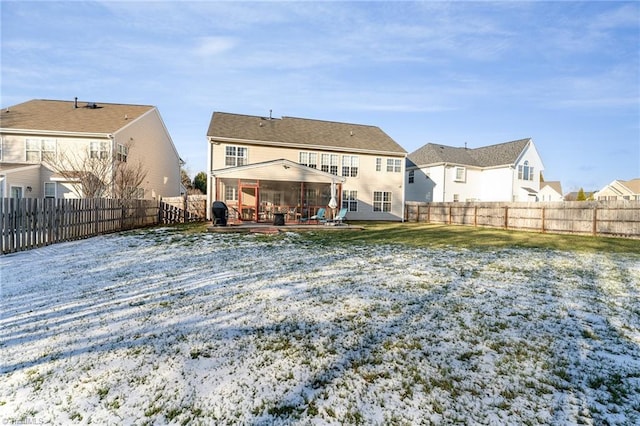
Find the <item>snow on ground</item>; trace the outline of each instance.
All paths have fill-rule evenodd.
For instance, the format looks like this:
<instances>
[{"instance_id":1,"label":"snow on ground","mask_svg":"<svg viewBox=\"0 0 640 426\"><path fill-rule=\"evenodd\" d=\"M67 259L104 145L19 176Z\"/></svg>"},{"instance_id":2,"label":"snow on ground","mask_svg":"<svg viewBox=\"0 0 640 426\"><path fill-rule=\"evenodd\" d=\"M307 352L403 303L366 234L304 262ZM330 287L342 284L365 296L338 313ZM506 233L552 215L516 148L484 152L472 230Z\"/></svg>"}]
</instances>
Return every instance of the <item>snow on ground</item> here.
<instances>
[{"instance_id":1,"label":"snow on ground","mask_svg":"<svg viewBox=\"0 0 640 426\"><path fill-rule=\"evenodd\" d=\"M0 349L2 364L0 395L0 422L131 424L327 424L640 424L640 259L637 255L597 254L525 249L478 250L409 248L397 245L318 245L292 232L281 236L185 234L168 227L88 239L0 257L1 282Z\"/></svg>"}]
</instances>

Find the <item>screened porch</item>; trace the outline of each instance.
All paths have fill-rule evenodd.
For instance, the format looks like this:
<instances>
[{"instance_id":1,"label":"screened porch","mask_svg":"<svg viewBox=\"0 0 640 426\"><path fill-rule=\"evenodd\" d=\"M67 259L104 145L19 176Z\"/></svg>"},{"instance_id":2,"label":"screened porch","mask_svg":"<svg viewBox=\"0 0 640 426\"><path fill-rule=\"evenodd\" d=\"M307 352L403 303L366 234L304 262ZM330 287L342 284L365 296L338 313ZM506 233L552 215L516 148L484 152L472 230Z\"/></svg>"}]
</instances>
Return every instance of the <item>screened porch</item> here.
<instances>
[{"instance_id":1,"label":"screened porch","mask_svg":"<svg viewBox=\"0 0 640 426\"><path fill-rule=\"evenodd\" d=\"M257 180L221 178L217 180L218 187L217 192L229 209L229 218L231 222L256 222L273 223L275 214L284 214L285 223L306 223L317 213L319 208L325 208L328 219L332 216L332 210L328 208L332 193L332 183L295 182L268 180ZM340 205L341 183L335 183L335 197L338 205Z\"/></svg>"}]
</instances>

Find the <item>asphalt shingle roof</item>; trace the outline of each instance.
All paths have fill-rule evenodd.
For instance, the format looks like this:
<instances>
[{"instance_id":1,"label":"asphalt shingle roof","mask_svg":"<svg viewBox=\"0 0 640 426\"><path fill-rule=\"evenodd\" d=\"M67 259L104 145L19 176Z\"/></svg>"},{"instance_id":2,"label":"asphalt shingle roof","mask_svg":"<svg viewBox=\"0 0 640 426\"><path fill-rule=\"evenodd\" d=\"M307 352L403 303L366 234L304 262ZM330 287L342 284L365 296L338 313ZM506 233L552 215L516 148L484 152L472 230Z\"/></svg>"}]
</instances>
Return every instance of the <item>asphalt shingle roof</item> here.
<instances>
[{"instance_id":1,"label":"asphalt shingle roof","mask_svg":"<svg viewBox=\"0 0 640 426\"><path fill-rule=\"evenodd\" d=\"M527 138L509 142L472 149L429 143L408 155L408 160L415 165L422 166L426 165L447 163L480 167L489 167L514 164L531 139Z\"/></svg>"},{"instance_id":2,"label":"asphalt shingle roof","mask_svg":"<svg viewBox=\"0 0 640 426\"><path fill-rule=\"evenodd\" d=\"M219 112L214 112L208 129L207 136L214 139L219 138L227 138L262 143L266 145L270 143L301 145L308 145L315 148L328 147L340 149L385 152L396 154L405 154L406 152L401 146L379 128L375 126L326 121L292 117L269 118Z\"/></svg>"},{"instance_id":3,"label":"asphalt shingle roof","mask_svg":"<svg viewBox=\"0 0 640 426\"><path fill-rule=\"evenodd\" d=\"M0 111L0 128L4 129L52 131L87 133L113 133L154 108L153 106L104 103L96 103L97 108L88 108L89 101L78 101L78 108L74 108L74 101L46 100L31 100L20 104L5 108Z\"/></svg>"},{"instance_id":4,"label":"asphalt shingle roof","mask_svg":"<svg viewBox=\"0 0 640 426\"><path fill-rule=\"evenodd\" d=\"M638 179L634 179L626 181L620 181L623 185L629 189L632 193L636 194L640 194L640 178L636 178Z\"/></svg>"},{"instance_id":5,"label":"asphalt shingle roof","mask_svg":"<svg viewBox=\"0 0 640 426\"><path fill-rule=\"evenodd\" d=\"M557 193L562 194L561 182L559 181L544 181L546 182L541 182L540 187L540 189L542 189L547 186L548 186L557 192Z\"/></svg>"}]
</instances>

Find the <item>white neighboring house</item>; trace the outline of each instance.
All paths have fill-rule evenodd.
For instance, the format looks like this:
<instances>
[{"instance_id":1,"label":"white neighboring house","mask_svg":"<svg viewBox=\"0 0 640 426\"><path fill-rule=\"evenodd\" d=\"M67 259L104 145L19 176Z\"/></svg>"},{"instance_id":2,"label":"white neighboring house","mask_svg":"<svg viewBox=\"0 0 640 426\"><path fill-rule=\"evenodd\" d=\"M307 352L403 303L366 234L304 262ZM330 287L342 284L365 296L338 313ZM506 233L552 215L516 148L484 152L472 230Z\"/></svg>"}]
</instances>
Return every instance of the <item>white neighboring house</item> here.
<instances>
[{"instance_id":1,"label":"white neighboring house","mask_svg":"<svg viewBox=\"0 0 640 426\"><path fill-rule=\"evenodd\" d=\"M111 172L104 172L106 177L118 167L122 170L131 170L139 165L145 177L138 187L125 187L119 193L131 198L157 199L180 195L181 181L180 171L181 160L157 108L153 106L104 103L78 102L77 98L73 101L47 100L32 100L0 110L0 197L29 198L76 198L85 196L79 188L77 174L87 172L73 168L61 170L67 164L87 165L87 158L102 162ZM115 193L116 179L114 177L100 196L111 197Z\"/></svg>"},{"instance_id":2,"label":"white neighboring house","mask_svg":"<svg viewBox=\"0 0 640 426\"><path fill-rule=\"evenodd\" d=\"M540 175L544 168L541 158L531 138L509 142L472 149L430 143L408 155L406 170L406 200L411 201L434 202L495 201L539 201Z\"/></svg>"},{"instance_id":3,"label":"white neighboring house","mask_svg":"<svg viewBox=\"0 0 640 426\"><path fill-rule=\"evenodd\" d=\"M562 190L560 181L544 181L546 182L541 182L539 194L540 201L546 201L557 202L564 201L564 197L562 194Z\"/></svg>"},{"instance_id":4,"label":"white neighboring house","mask_svg":"<svg viewBox=\"0 0 640 426\"><path fill-rule=\"evenodd\" d=\"M620 180L615 180L606 186L595 194L595 199L599 201L611 201L634 200L640 200L640 178L636 178L628 181Z\"/></svg>"}]
</instances>

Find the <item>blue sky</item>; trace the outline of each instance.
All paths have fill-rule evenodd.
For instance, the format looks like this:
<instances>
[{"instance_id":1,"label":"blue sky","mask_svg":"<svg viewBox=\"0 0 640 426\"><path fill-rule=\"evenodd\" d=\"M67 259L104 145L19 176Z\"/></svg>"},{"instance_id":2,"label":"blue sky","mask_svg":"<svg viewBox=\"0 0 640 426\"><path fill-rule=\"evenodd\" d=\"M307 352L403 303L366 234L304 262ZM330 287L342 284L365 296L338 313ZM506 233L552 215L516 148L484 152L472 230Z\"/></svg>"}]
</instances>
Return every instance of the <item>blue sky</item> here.
<instances>
[{"instance_id":1,"label":"blue sky","mask_svg":"<svg viewBox=\"0 0 640 426\"><path fill-rule=\"evenodd\" d=\"M206 133L213 110L254 115L290 116L377 125L410 153L429 142L473 148L532 136L545 164L545 180L561 180L564 191L598 189L616 179L640 178L640 2L255 2L163 1L42 2L1 0L1 98L2 108L32 99L60 99L157 105L173 140L191 175L206 170Z\"/></svg>"}]
</instances>

